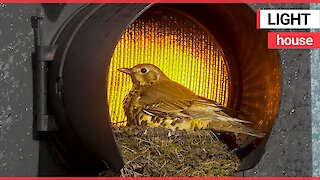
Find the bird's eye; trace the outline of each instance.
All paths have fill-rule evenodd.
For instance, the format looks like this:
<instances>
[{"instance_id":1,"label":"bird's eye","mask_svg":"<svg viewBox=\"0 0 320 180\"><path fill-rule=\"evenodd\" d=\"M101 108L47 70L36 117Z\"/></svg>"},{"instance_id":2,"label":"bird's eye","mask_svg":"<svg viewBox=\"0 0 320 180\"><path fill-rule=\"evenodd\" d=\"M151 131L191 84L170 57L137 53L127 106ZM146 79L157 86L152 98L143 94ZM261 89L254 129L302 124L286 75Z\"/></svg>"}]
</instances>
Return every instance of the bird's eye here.
<instances>
[{"instance_id":1,"label":"bird's eye","mask_svg":"<svg viewBox=\"0 0 320 180\"><path fill-rule=\"evenodd\" d=\"M146 73L147 71L147 69L145 68L141 68L140 72L141 70L141 73Z\"/></svg>"}]
</instances>

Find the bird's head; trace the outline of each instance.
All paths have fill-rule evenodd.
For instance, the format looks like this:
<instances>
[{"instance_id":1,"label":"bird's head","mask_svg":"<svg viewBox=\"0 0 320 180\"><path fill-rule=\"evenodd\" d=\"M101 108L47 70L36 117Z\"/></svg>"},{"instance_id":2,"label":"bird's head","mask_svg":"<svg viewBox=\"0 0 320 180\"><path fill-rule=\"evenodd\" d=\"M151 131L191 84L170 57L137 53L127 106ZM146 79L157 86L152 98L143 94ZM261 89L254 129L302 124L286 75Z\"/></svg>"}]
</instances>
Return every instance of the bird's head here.
<instances>
[{"instance_id":1,"label":"bird's head","mask_svg":"<svg viewBox=\"0 0 320 180\"><path fill-rule=\"evenodd\" d=\"M118 70L131 76L132 80L134 85L145 86L151 85L152 84L157 81L161 80L168 79L168 78L159 68L154 65L150 64L139 64L131 68L119 68Z\"/></svg>"}]
</instances>

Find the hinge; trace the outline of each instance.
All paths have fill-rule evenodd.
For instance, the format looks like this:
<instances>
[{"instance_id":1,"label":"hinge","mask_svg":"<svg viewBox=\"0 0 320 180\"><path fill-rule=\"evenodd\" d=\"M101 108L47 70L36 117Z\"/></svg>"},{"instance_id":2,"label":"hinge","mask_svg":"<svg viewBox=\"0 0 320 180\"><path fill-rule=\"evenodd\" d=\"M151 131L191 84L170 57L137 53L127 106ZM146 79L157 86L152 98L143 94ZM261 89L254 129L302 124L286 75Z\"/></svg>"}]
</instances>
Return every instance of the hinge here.
<instances>
[{"instance_id":1,"label":"hinge","mask_svg":"<svg viewBox=\"0 0 320 180\"><path fill-rule=\"evenodd\" d=\"M47 100L48 102L47 91L48 62L53 61L57 46L43 45L43 27L44 11L40 7L37 11L37 16L32 17L32 25L34 30L35 46L35 54L33 62L34 68L33 67L34 85L34 118L37 131L49 131L58 130L53 116L48 114L48 107Z\"/></svg>"},{"instance_id":2,"label":"hinge","mask_svg":"<svg viewBox=\"0 0 320 180\"><path fill-rule=\"evenodd\" d=\"M48 46L41 46L43 45L39 46L40 49L39 50L41 54L41 58L37 59L40 61L53 61L54 57L57 47L57 46L52 45Z\"/></svg>"}]
</instances>

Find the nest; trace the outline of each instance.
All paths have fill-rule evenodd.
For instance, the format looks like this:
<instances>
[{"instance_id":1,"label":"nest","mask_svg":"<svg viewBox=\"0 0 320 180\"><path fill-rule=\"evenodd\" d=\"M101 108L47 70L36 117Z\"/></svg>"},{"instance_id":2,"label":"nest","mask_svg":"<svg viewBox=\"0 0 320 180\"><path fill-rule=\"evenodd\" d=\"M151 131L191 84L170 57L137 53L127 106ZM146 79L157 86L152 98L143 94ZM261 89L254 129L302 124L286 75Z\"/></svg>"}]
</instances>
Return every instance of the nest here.
<instances>
[{"instance_id":1,"label":"nest","mask_svg":"<svg viewBox=\"0 0 320 180\"><path fill-rule=\"evenodd\" d=\"M162 128L153 128L141 126L137 127L114 127L114 132L125 163L124 167L121 171L121 176L126 177L156 176L160 177L167 176L225 176L232 175L237 169L239 165L239 160L235 153L228 149L227 145L217 139L213 132L209 130L201 130L190 133L178 130L174 131ZM100 174L104 176L111 176L110 172L107 171Z\"/></svg>"}]
</instances>

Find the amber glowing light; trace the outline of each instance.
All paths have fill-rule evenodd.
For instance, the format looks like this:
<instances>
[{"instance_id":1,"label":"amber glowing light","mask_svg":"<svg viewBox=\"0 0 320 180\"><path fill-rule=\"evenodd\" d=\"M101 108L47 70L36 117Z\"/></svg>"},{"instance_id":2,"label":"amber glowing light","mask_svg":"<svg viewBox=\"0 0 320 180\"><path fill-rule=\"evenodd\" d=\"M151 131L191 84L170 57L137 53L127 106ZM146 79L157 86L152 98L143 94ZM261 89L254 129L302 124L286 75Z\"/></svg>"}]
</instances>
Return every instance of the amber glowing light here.
<instances>
[{"instance_id":1,"label":"amber glowing light","mask_svg":"<svg viewBox=\"0 0 320 180\"><path fill-rule=\"evenodd\" d=\"M174 11L160 8L155 8L152 10L148 11L141 16L124 32L116 47L112 58L110 64L107 80L107 93L110 117L113 124L118 125L126 125L126 119L122 105L123 100L132 87L132 83L129 76L116 70L119 68L126 67L132 67L138 64L145 63L150 63L157 66L171 79L185 86L200 96L210 99L227 106L230 86L229 71L221 49L211 34L194 20L184 15Z\"/></svg>"}]
</instances>

